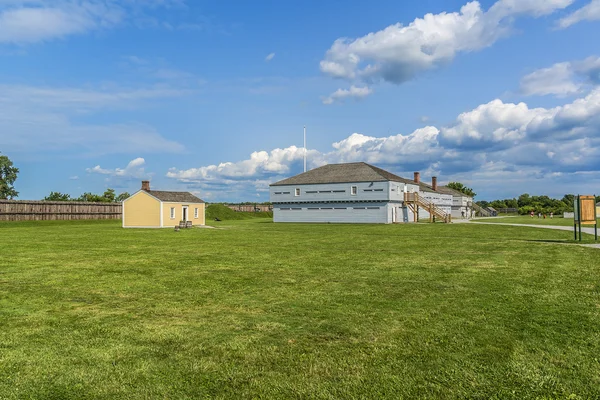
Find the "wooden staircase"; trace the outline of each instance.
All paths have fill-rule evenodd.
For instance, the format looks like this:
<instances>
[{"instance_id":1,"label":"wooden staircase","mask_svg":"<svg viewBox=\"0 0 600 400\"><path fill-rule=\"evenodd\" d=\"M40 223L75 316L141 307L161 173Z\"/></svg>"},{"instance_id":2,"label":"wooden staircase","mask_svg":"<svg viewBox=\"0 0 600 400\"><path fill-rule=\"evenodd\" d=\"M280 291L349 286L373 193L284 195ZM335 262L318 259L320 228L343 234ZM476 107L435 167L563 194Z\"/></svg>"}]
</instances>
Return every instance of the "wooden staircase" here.
<instances>
[{"instance_id":1,"label":"wooden staircase","mask_svg":"<svg viewBox=\"0 0 600 400\"><path fill-rule=\"evenodd\" d=\"M429 218L430 222L435 222L436 217L443 221L445 223L450 223L452 220L451 214L447 213L442 209L433 203L423 197L420 196L419 193L404 193L404 201L407 207L413 212L414 218L414 222L418 222L418 212L420 207L426 210L429 214Z\"/></svg>"},{"instance_id":2,"label":"wooden staircase","mask_svg":"<svg viewBox=\"0 0 600 400\"><path fill-rule=\"evenodd\" d=\"M476 212L476 214L482 217L488 217L492 216L490 212L487 210L481 207L477 204L474 202L472 203L472 207Z\"/></svg>"}]
</instances>

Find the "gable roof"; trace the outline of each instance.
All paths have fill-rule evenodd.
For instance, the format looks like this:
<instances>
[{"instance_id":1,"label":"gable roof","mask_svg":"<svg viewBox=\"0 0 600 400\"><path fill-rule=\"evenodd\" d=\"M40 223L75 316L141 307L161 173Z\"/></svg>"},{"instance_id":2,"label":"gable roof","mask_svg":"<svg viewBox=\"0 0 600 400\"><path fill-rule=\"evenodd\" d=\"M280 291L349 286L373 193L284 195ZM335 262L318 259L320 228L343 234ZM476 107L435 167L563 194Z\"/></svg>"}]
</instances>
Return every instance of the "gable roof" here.
<instances>
[{"instance_id":1,"label":"gable roof","mask_svg":"<svg viewBox=\"0 0 600 400\"><path fill-rule=\"evenodd\" d=\"M204 203L204 201L188 192L161 191L153 190L145 190L145 192L151 195L161 201L166 202L196 203Z\"/></svg>"},{"instance_id":2,"label":"gable roof","mask_svg":"<svg viewBox=\"0 0 600 400\"><path fill-rule=\"evenodd\" d=\"M414 181L403 178L384 170L369 164L362 162L356 162L358 163L329 164L271 184L270 186L292 185L313 184L341 183L364 182L370 182L391 181L417 185Z\"/></svg>"},{"instance_id":3,"label":"gable roof","mask_svg":"<svg viewBox=\"0 0 600 400\"><path fill-rule=\"evenodd\" d=\"M450 194L454 196L459 196L468 197L472 197L470 196L457 190L450 188L446 186L438 186L437 190L442 193L446 194Z\"/></svg>"}]
</instances>

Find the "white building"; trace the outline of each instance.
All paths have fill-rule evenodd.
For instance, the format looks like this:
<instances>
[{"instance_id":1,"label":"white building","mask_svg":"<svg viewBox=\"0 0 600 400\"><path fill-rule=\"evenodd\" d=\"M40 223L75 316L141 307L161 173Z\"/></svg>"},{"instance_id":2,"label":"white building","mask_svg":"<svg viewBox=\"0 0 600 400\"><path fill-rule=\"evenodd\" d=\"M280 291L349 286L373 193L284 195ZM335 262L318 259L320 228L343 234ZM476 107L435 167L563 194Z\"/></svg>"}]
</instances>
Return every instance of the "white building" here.
<instances>
[{"instance_id":1,"label":"white building","mask_svg":"<svg viewBox=\"0 0 600 400\"><path fill-rule=\"evenodd\" d=\"M419 173L415 173L415 180L408 180L366 163L360 163L332 164L323 166L270 185L270 198L273 205L274 222L328 222L351 223L388 223L411 222L415 221L415 212L419 213L419 218L430 218L429 210L437 217L449 221L453 196L441 193L419 182Z\"/></svg>"}]
</instances>

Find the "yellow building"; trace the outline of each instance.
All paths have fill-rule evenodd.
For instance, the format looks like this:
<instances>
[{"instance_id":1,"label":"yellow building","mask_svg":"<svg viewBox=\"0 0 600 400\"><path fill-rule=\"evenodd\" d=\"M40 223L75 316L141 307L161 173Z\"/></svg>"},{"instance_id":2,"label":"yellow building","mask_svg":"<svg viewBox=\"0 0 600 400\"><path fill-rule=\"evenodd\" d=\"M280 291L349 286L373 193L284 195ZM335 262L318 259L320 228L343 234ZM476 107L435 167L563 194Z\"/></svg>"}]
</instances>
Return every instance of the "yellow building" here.
<instances>
[{"instance_id":1,"label":"yellow building","mask_svg":"<svg viewBox=\"0 0 600 400\"><path fill-rule=\"evenodd\" d=\"M197 197L188 192L179 192L150 190L150 185L149 181L142 181L142 189L123 201L122 214L122 223L124 228L151 228L174 227L179 225L181 221L191 221L193 225L205 225L205 202Z\"/></svg>"}]
</instances>

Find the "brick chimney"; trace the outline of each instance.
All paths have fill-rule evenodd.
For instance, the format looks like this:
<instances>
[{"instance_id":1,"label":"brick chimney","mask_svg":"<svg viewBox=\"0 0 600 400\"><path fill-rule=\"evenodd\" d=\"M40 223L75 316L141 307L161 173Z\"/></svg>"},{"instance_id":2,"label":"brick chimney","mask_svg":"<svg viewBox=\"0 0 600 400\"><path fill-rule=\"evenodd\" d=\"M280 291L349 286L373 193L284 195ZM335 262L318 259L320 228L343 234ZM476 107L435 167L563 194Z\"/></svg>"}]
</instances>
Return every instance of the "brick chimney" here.
<instances>
[{"instance_id":1,"label":"brick chimney","mask_svg":"<svg viewBox=\"0 0 600 400\"><path fill-rule=\"evenodd\" d=\"M150 181L146 180L144 180L143 182L142 180L142 185L141 190L150 191Z\"/></svg>"},{"instance_id":2,"label":"brick chimney","mask_svg":"<svg viewBox=\"0 0 600 400\"><path fill-rule=\"evenodd\" d=\"M437 191L437 177L433 176L432 179L432 189L435 191Z\"/></svg>"},{"instance_id":3,"label":"brick chimney","mask_svg":"<svg viewBox=\"0 0 600 400\"><path fill-rule=\"evenodd\" d=\"M420 172L414 172L414 182L418 184L419 182L420 184Z\"/></svg>"}]
</instances>

